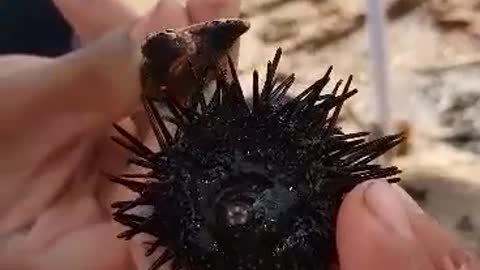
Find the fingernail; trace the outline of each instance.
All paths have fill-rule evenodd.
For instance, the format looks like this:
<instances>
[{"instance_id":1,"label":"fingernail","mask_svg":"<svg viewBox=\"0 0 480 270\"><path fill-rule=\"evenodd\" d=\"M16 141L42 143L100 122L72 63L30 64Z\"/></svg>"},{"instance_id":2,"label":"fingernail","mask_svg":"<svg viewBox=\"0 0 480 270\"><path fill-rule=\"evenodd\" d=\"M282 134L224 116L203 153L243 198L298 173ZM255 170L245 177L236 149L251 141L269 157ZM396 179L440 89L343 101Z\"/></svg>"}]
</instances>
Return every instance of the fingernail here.
<instances>
[{"instance_id":1,"label":"fingernail","mask_svg":"<svg viewBox=\"0 0 480 270\"><path fill-rule=\"evenodd\" d=\"M451 258L447 256L446 256L442 258L442 266L443 270L457 270L457 266L456 268Z\"/></svg>"},{"instance_id":2,"label":"fingernail","mask_svg":"<svg viewBox=\"0 0 480 270\"><path fill-rule=\"evenodd\" d=\"M467 270L474 269L472 263L472 258L467 256L460 261L457 259L455 259L450 256L446 256L442 258L442 269L445 270Z\"/></svg>"},{"instance_id":3,"label":"fingernail","mask_svg":"<svg viewBox=\"0 0 480 270\"><path fill-rule=\"evenodd\" d=\"M423 210L417 203L404 189L399 186L395 184L393 184L392 187L400 196L403 200L405 204L404 204L408 209L408 210L418 214L424 214L424 212Z\"/></svg>"},{"instance_id":4,"label":"fingernail","mask_svg":"<svg viewBox=\"0 0 480 270\"><path fill-rule=\"evenodd\" d=\"M455 266L455 270L467 270L480 269L480 262L478 258L472 253L468 251L464 250L455 254L451 254L448 256L450 261Z\"/></svg>"},{"instance_id":5,"label":"fingernail","mask_svg":"<svg viewBox=\"0 0 480 270\"><path fill-rule=\"evenodd\" d=\"M407 238L413 237L413 234L403 200L399 194L390 184L385 181L374 181L365 188L364 195L364 199L367 207L372 214L377 217L379 221L387 230Z\"/></svg>"}]
</instances>

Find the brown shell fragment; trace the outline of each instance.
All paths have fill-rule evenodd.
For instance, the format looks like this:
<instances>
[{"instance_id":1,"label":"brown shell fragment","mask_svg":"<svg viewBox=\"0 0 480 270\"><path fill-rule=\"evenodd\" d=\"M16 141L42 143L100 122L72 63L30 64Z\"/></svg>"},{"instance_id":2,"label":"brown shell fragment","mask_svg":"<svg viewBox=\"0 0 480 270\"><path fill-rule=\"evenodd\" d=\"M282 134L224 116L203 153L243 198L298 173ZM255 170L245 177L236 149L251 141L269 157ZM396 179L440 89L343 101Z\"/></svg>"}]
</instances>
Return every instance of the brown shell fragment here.
<instances>
[{"instance_id":1,"label":"brown shell fragment","mask_svg":"<svg viewBox=\"0 0 480 270\"><path fill-rule=\"evenodd\" d=\"M192 25L185 28L177 29L168 29L164 31L150 34L146 40L142 47L142 53L144 57L141 69L141 82L144 93L149 97L158 100L164 95L162 93L165 89L171 91L181 96L186 96L191 93L196 86L195 76L192 72L203 74L209 66L218 64L217 62L224 60L230 49L242 34L246 32L250 27L248 22L236 19L224 19ZM212 80L214 76L210 75L207 80Z\"/></svg>"}]
</instances>

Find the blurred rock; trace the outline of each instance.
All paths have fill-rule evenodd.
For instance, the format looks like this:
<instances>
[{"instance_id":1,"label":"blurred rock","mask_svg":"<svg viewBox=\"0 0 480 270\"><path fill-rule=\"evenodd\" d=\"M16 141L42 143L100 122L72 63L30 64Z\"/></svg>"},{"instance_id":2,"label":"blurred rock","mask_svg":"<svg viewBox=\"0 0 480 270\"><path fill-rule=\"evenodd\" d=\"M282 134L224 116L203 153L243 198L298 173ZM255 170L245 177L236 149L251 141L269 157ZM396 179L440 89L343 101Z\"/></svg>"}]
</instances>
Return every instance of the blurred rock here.
<instances>
[{"instance_id":1,"label":"blurred rock","mask_svg":"<svg viewBox=\"0 0 480 270\"><path fill-rule=\"evenodd\" d=\"M461 231L468 232L472 232L474 228L474 225L473 225L470 217L466 215L464 216L462 216L458 223L457 222L456 228Z\"/></svg>"},{"instance_id":2,"label":"blurred rock","mask_svg":"<svg viewBox=\"0 0 480 270\"><path fill-rule=\"evenodd\" d=\"M480 33L480 2L477 0L429 0L428 6L432 16L439 26L449 30L462 30L466 31L477 38Z\"/></svg>"},{"instance_id":3,"label":"blurred rock","mask_svg":"<svg viewBox=\"0 0 480 270\"><path fill-rule=\"evenodd\" d=\"M467 26L475 22L476 13L480 10L480 4L475 0L428 0L428 8L436 22L443 26L452 27Z\"/></svg>"},{"instance_id":4,"label":"blurred rock","mask_svg":"<svg viewBox=\"0 0 480 270\"><path fill-rule=\"evenodd\" d=\"M295 1L277 0L275 1L254 1L244 4L244 17L250 18L261 14L266 17L264 27L259 34L260 39L266 43L272 43L281 41L288 38L291 42L286 50L291 51L305 50L310 51L318 49L353 32L358 29L363 25L365 15L362 8L362 1L356 0L311 0ZM302 13L302 17L297 15Z\"/></svg>"},{"instance_id":5,"label":"blurred rock","mask_svg":"<svg viewBox=\"0 0 480 270\"><path fill-rule=\"evenodd\" d=\"M388 0L387 3L387 15L389 19L396 19L405 15L426 2L426 0Z\"/></svg>"},{"instance_id":6,"label":"blurred rock","mask_svg":"<svg viewBox=\"0 0 480 270\"><path fill-rule=\"evenodd\" d=\"M266 43L274 43L289 39L295 38L299 31L297 21L293 19L285 18L272 18L259 35L261 40Z\"/></svg>"},{"instance_id":7,"label":"blurred rock","mask_svg":"<svg viewBox=\"0 0 480 270\"><path fill-rule=\"evenodd\" d=\"M480 63L450 67L447 69L434 71L427 74L428 82L418 93L418 98L426 108L430 109L430 114L431 121L436 121L439 126L444 129L444 133L437 136L457 147L480 154L480 76Z\"/></svg>"}]
</instances>

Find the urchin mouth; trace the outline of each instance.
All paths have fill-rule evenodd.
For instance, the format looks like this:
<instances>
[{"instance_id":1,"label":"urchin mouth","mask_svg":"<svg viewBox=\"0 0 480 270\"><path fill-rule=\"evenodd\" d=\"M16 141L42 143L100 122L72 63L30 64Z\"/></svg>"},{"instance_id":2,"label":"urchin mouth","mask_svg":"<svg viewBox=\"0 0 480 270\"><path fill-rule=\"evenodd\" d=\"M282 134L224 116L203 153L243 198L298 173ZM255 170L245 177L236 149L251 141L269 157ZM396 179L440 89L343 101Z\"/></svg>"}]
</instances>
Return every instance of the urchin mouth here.
<instances>
[{"instance_id":1,"label":"urchin mouth","mask_svg":"<svg viewBox=\"0 0 480 270\"><path fill-rule=\"evenodd\" d=\"M215 210L217 226L223 228L223 230L229 230L241 227L245 227L252 223L254 218L253 207L255 200L255 191L245 187L236 185L228 188L218 196L215 205L217 206Z\"/></svg>"},{"instance_id":2,"label":"urchin mouth","mask_svg":"<svg viewBox=\"0 0 480 270\"><path fill-rule=\"evenodd\" d=\"M251 221L253 217L253 209L251 204L241 200L233 201L228 203L224 208L224 213L223 213L225 221L225 226L231 227L245 225Z\"/></svg>"}]
</instances>

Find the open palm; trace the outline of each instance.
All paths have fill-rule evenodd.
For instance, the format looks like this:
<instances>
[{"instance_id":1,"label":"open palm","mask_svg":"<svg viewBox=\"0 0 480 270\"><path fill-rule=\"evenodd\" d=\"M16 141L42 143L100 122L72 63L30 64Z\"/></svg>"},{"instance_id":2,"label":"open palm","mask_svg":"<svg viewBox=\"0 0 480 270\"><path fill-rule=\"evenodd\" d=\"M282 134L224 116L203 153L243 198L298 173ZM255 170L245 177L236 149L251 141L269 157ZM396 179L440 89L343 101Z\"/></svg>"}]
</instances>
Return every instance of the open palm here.
<instances>
[{"instance_id":1,"label":"open palm","mask_svg":"<svg viewBox=\"0 0 480 270\"><path fill-rule=\"evenodd\" d=\"M85 48L61 57L53 59L30 56L5 56L0 59L0 64L3 70L0 74L0 121L2 128L0 135L0 148L2 152L0 162L0 237L0 269L103 269L143 269L150 263L145 260L139 241L131 243L115 238L122 228L111 219L110 201L127 196L122 189L106 180L103 171L118 172L126 169L126 153L110 141L113 121L141 137L145 137L142 121L128 117L136 110L139 93L138 64L140 60L139 49L142 39L147 32L172 27L179 27L219 17L237 16L238 1L189 1L185 7L174 1L161 1L147 16L139 16L131 9L118 1L106 0L84 1L55 0L56 4L80 36Z\"/></svg>"}]
</instances>

